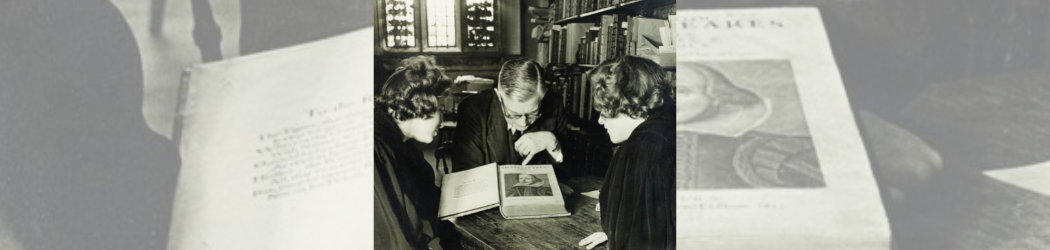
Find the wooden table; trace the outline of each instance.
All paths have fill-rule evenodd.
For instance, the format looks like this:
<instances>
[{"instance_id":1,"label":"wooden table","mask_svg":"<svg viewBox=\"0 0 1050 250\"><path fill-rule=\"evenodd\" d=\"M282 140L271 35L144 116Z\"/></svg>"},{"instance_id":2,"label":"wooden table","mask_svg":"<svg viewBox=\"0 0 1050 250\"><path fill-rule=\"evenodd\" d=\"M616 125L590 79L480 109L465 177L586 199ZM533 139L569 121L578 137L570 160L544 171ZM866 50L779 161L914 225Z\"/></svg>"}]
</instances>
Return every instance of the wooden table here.
<instances>
[{"instance_id":1,"label":"wooden table","mask_svg":"<svg viewBox=\"0 0 1050 250\"><path fill-rule=\"evenodd\" d=\"M1050 249L1050 197L1015 187L980 174L984 170L1026 165L1050 160L1050 130L1045 128L1050 122L1050 102L1046 101L1050 93L1050 85L1046 84L1050 71L1021 71L1005 74L938 84L926 90L897 117L898 122L922 137L941 153L945 163L945 170L931 182L932 188L908 201L914 203L900 211L892 211L891 221L900 250L949 249L953 250L988 249L1037 250Z\"/></svg>"},{"instance_id":2,"label":"wooden table","mask_svg":"<svg viewBox=\"0 0 1050 250\"><path fill-rule=\"evenodd\" d=\"M936 250L940 249L961 250L990 250L994 249L1027 250L1050 249L1050 197L1048 197L995 180L975 172L958 172L946 174L934 183L934 188L916 198L913 204L898 211L891 211L891 219L898 250Z\"/></svg>"},{"instance_id":3,"label":"wooden table","mask_svg":"<svg viewBox=\"0 0 1050 250\"><path fill-rule=\"evenodd\" d=\"M572 212L572 216L553 218L510 220L504 219L496 208L482 212L458 218L455 227L460 236L464 249L485 249L489 250L504 249L586 249L578 245L579 241L593 233L602 231L598 212L594 209L599 200L581 195L580 193L596 190L601 187L602 177L579 177L571 180L565 184L574 189L574 193L566 198L567 207ZM604 243L593 249L606 249Z\"/></svg>"}]
</instances>

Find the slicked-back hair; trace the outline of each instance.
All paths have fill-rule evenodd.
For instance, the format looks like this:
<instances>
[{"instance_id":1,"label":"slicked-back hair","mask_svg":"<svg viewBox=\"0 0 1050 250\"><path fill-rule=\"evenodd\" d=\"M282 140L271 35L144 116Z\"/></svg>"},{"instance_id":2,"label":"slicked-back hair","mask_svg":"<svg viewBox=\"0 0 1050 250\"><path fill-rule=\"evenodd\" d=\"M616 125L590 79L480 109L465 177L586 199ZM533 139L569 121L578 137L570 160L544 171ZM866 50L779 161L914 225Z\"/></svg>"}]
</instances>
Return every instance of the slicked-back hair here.
<instances>
[{"instance_id":1,"label":"slicked-back hair","mask_svg":"<svg viewBox=\"0 0 1050 250\"><path fill-rule=\"evenodd\" d=\"M498 78L498 86L500 91L506 96L518 102L523 102L538 96L542 98L545 92L545 88L542 82L542 67L537 63L525 58L521 58L508 61L501 67Z\"/></svg>"},{"instance_id":2,"label":"slicked-back hair","mask_svg":"<svg viewBox=\"0 0 1050 250\"><path fill-rule=\"evenodd\" d=\"M646 119L666 103L671 102L672 87L670 79L660 65L648 59L631 56L623 56L603 62L590 71L586 78L595 86L593 94L594 105L597 110L612 117L623 114L635 119Z\"/></svg>"},{"instance_id":3,"label":"slicked-back hair","mask_svg":"<svg viewBox=\"0 0 1050 250\"><path fill-rule=\"evenodd\" d=\"M415 118L421 118L426 119L430 118L440 110L438 99L448 88L452 82L444 73L444 69L438 66L433 56L425 56L421 55L408 58L401 61L400 65L384 84L375 99L376 109L385 111L398 121L403 121Z\"/></svg>"}]
</instances>

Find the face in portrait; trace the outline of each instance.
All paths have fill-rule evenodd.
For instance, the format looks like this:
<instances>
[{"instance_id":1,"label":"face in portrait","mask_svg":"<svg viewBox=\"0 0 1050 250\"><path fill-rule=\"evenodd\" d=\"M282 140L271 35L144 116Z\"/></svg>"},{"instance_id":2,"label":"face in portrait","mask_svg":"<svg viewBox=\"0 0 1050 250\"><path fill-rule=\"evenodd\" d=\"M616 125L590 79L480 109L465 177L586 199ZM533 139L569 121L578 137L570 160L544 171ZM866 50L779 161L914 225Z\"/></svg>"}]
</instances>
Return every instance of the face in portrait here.
<instances>
[{"instance_id":1,"label":"face in portrait","mask_svg":"<svg viewBox=\"0 0 1050 250\"><path fill-rule=\"evenodd\" d=\"M772 111L769 100L753 91L742 87L728 78L720 71L707 65L686 63L684 68L679 73L681 84L677 97L679 104L676 113L676 122L681 129L702 133L722 135L736 137L765 122Z\"/></svg>"},{"instance_id":2,"label":"face in portrait","mask_svg":"<svg viewBox=\"0 0 1050 250\"><path fill-rule=\"evenodd\" d=\"M518 176L518 185L530 185L534 183L535 181L535 177L531 175L527 174L523 174Z\"/></svg>"},{"instance_id":3,"label":"face in portrait","mask_svg":"<svg viewBox=\"0 0 1050 250\"><path fill-rule=\"evenodd\" d=\"M553 196L553 194L547 174L504 174L504 180L506 192L506 197L518 197L541 196Z\"/></svg>"},{"instance_id":4,"label":"face in portrait","mask_svg":"<svg viewBox=\"0 0 1050 250\"><path fill-rule=\"evenodd\" d=\"M679 105L676 111L676 122L680 123L683 122L700 118L711 105L713 100L708 91L712 79L702 76L698 71L685 69L678 73L679 81L685 83L676 88L676 99Z\"/></svg>"},{"instance_id":5,"label":"face in portrait","mask_svg":"<svg viewBox=\"0 0 1050 250\"><path fill-rule=\"evenodd\" d=\"M824 186L822 170L816 156L816 149L808 132L798 95L798 91L789 61L736 61L697 63L683 63L679 75L683 84L679 87L678 100L681 104L676 112L676 158L677 172L676 187L680 190L782 188L818 188Z\"/></svg>"}]
</instances>

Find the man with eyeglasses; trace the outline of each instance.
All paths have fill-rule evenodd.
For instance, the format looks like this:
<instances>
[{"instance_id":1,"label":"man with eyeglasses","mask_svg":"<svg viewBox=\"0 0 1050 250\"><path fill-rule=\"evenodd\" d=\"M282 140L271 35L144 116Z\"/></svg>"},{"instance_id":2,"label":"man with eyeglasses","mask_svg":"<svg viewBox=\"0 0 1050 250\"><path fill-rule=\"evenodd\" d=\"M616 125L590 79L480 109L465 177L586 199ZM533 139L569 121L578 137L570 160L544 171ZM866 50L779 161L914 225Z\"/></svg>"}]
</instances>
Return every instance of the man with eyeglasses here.
<instances>
[{"instance_id":1,"label":"man with eyeglasses","mask_svg":"<svg viewBox=\"0 0 1050 250\"><path fill-rule=\"evenodd\" d=\"M540 65L528 59L517 59L506 62L501 68L496 88L480 92L465 99L459 106L458 122L452 148L453 172L466 170L494 162L501 164L559 164L563 158L560 141L568 131L566 118L563 114L562 97L555 93L549 93L543 85ZM560 172L559 165L554 166Z\"/></svg>"}]
</instances>

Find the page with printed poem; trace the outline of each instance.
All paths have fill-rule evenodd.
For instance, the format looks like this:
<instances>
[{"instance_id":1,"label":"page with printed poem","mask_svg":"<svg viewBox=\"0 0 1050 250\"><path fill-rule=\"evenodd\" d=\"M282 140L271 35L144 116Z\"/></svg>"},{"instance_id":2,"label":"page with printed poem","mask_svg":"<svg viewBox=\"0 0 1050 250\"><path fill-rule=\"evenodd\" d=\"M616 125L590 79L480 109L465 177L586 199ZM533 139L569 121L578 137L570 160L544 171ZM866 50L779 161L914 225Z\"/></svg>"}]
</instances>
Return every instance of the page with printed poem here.
<instances>
[{"instance_id":1,"label":"page with printed poem","mask_svg":"<svg viewBox=\"0 0 1050 250\"><path fill-rule=\"evenodd\" d=\"M498 171L496 163L492 163L483 166L445 175L442 180L442 189L439 207L438 217L444 220L456 217L470 214L493 208L499 205L499 200L496 176Z\"/></svg>"},{"instance_id":2,"label":"page with printed poem","mask_svg":"<svg viewBox=\"0 0 1050 250\"><path fill-rule=\"evenodd\" d=\"M180 107L181 129L177 130L182 164L174 205L169 244L170 250L225 249L362 249L371 247L372 228L364 226L372 223L372 207L366 205L372 198L370 174L374 158L370 156L373 114L372 81L372 67L361 67L361 58L370 57L372 52L364 49L372 46L373 30L365 29L326 39L267 52L192 67L185 76Z\"/></svg>"}]
</instances>

